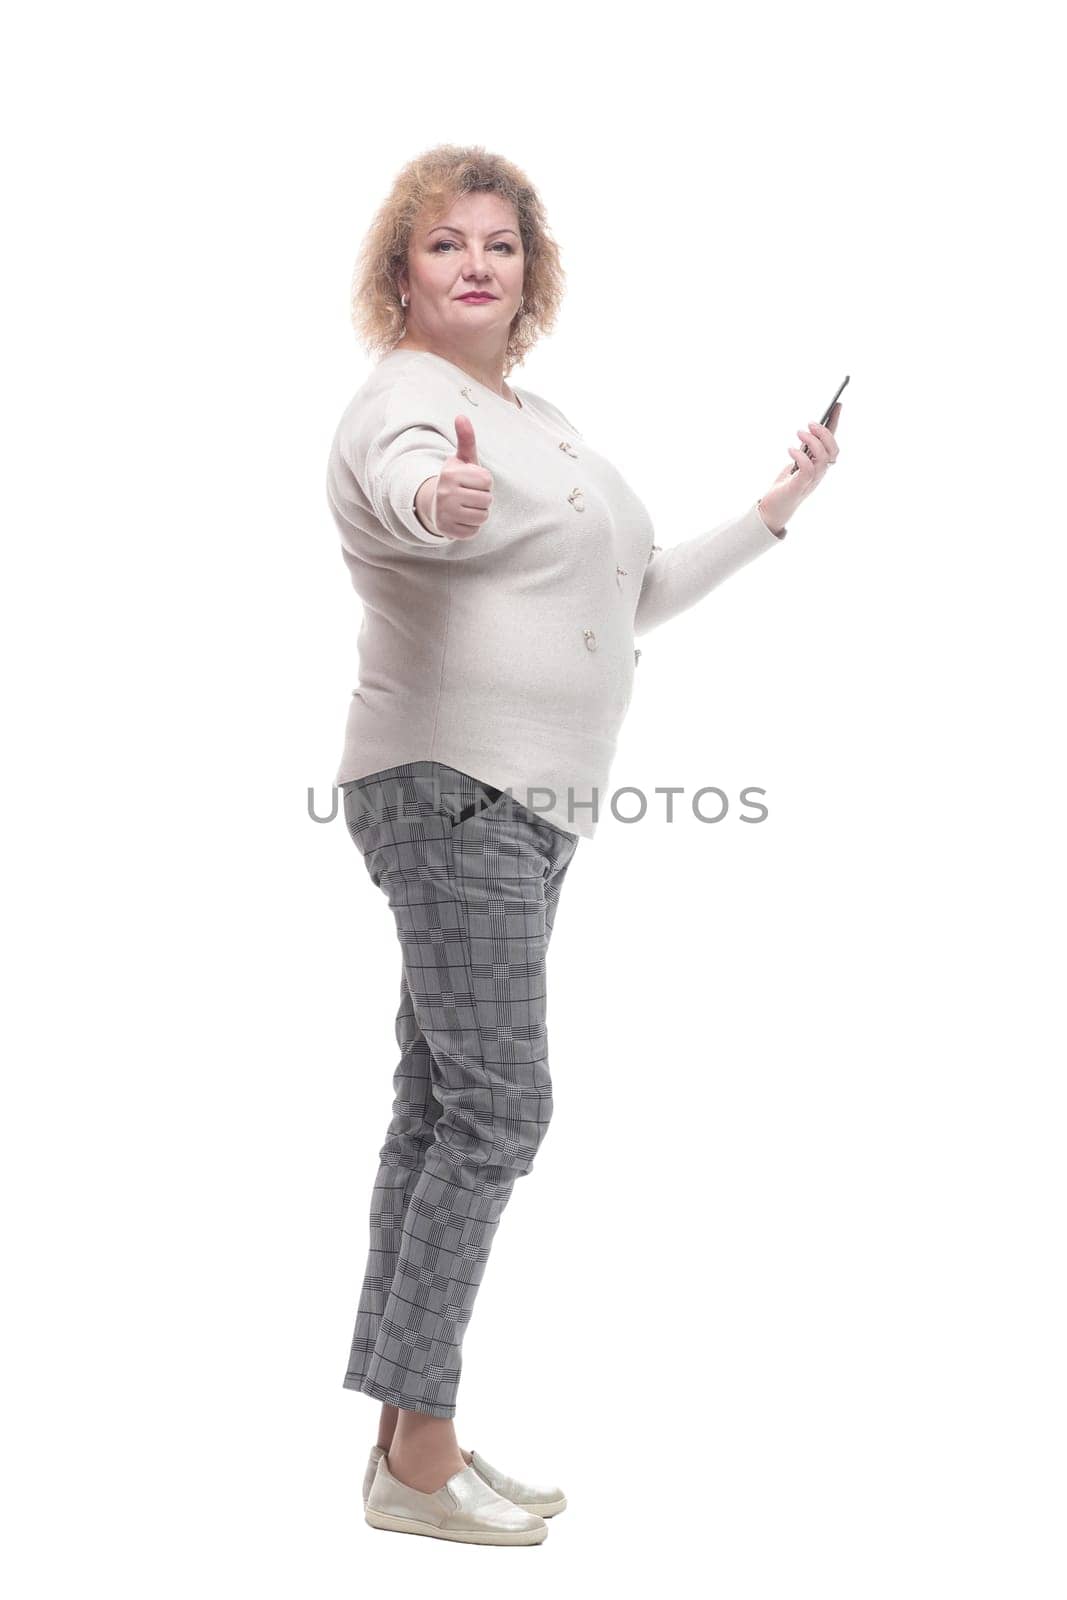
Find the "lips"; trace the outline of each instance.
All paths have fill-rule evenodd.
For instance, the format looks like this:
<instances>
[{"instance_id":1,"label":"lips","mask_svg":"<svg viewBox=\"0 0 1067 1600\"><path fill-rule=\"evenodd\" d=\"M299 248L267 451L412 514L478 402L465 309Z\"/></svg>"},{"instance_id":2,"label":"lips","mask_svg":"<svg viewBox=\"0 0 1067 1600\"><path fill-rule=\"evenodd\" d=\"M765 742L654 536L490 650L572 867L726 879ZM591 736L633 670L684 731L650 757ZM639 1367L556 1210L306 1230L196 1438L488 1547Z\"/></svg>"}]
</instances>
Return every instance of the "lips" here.
<instances>
[{"instance_id":1,"label":"lips","mask_svg":"<svg viewBox=\"0 0 1067 1600\"><path fill-rule=\"evenodd\" d=\"M488 294L480 293L472 293L457 297L461 300L472 303L480 303L495 300L496 297Z\"/></svg>"}]
</instances>

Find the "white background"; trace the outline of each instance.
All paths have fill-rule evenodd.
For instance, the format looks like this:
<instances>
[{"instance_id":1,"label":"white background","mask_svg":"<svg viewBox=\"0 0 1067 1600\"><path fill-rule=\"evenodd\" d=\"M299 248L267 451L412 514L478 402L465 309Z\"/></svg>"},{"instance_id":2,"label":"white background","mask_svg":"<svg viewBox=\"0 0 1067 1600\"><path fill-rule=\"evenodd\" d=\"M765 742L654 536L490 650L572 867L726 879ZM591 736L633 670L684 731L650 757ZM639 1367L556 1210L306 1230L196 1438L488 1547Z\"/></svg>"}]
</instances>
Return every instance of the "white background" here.
<instances>
[{"instance_id":1,"label":"white background","mask_svg":"<svg viewBox=\"0 0 1067 1600\"><path fill-rule=\"evenodd\" d=\"M1062 840L1063 337L1058 58L1035 5L992 7L433 7L409 2L392 13L335 5L51 6L10 22L2 84L7 157L4 417L8 1066L3 1133L7 1557L16 1594L339 1596L457 1580L469 1597L622 1582L747 1599L1062 1595L1065 1407ZM554 1125L505 1214L465 1343L457 1435L512 1473L562 1482L571 1503L536 1554L379 1534L364 1524L358 1493L378 1408L341 1387L366 1249L369 1190L389 1114L399 953L388 914L342 825L309 820L308 788L327 810L356 661L357 610L325 499L325 458L337 417L370 367L348 323L349 278L363 232L403 163L439 142L480 143L517 161L540 190L569 275L564 316L513 379L555 401L645 499L665 546L721 521L762 493L847 371L838 465L794 518L786 542L645 640L612 783L766 788L766 824L605 820L574 857L549 954Z\"/></svg>"}]
</instances>

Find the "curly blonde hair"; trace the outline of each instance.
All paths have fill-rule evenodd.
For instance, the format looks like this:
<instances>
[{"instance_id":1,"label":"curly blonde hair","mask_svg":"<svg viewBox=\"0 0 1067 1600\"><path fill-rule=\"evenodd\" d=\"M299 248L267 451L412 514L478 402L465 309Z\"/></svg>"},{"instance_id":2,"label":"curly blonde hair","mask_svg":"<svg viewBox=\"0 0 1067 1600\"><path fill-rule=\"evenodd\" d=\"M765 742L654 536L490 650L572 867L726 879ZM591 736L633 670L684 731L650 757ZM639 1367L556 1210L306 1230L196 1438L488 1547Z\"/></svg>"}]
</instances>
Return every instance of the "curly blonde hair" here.
<instances>
[{"instance_id":1,"label":"curly blonde hair","mask_svg":"<svg viewBox=\"0 0 1067 1600\"><path fill-rule=\"evenodd\" d=\"M505 375L524 358L540 337L553 329L564 293L565 277L557 245L550 232L541 198L524 173L511 162L478 146L440 145L420 154L402 168L363 241L352 282L352 323L367 351L381 356L394 347L406 329L397 286L398 272L406 266L413 222L427 206L439 215L461 194L473 191L493 191L515 206L524 253L523 303L512 322L505 357Z\"/></svg>"}]
</instances>

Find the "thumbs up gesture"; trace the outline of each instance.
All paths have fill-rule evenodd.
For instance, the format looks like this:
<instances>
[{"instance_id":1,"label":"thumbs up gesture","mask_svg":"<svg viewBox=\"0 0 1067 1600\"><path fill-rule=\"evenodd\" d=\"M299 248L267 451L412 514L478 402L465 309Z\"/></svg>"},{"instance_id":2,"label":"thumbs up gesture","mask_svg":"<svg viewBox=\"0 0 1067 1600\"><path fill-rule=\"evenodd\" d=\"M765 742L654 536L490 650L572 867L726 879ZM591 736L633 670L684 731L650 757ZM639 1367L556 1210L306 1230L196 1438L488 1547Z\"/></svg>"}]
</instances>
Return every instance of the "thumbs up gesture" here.
<instances>
[{"instance_id":1,"label":"thumbs up gesture","mask_svg":"<svg viewBox=\"0 0 1067 1600\"><path fill-rule=\"evenodd\" d=\"M456 453L446 461L436 481L431 510L433 525L439 533L450 538L465 539L473 537L488 519L492 502L493 477L488 469L479 464L473 426L469 419L462 414L455 417L457 441Z\"/></svg>"}]
</instances>

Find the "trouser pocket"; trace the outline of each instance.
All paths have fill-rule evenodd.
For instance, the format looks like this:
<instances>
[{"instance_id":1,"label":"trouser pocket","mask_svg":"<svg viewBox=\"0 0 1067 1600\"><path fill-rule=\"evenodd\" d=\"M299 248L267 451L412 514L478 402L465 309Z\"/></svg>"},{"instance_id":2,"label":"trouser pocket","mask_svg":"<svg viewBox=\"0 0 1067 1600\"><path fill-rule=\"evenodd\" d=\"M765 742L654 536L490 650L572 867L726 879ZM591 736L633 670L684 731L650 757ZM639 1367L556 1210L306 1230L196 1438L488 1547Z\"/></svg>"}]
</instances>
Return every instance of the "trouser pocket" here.
<instances>
[{"instance_id":1,"label":"trouser pocket","mask_svg":"<svg viewBox=\"0 0 1067 1600\"><path fill-rule=\"evenodd\" d=\"M450 819L453 826L457 826L468 819L479 811L495 803L503 797L505 791L478 781L479 796Z\"/></svg>"}]
</instances>

